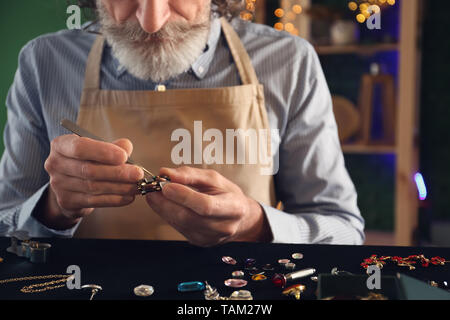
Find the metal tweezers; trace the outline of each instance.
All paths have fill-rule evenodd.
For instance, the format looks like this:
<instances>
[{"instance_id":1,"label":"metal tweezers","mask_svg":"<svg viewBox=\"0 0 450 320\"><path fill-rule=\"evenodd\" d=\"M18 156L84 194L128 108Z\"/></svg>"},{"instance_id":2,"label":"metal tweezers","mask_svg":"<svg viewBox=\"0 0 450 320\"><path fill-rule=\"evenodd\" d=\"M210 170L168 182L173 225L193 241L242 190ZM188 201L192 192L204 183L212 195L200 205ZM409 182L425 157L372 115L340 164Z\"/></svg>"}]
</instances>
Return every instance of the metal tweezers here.
<instances>
[{"instance_id":1,"label":"metal tweezers","mask_svg":"<svg viewBox=\"0 0 450 320\"><path fill-rule=\"evenodd\" d=\"M86 137L95 140L99 141L106 142L106 141L98 137L86 130L80 127L71 121L67 119L63 119L60 123L63 127L75 134L81 137ZM128 159L126 163L129 164L134 165L142 169L147 175L151 176L151 178L155 178L157 176L145 168L141 165L137 164L131 157L128 157Z\"/></svg>"}]
</instances>

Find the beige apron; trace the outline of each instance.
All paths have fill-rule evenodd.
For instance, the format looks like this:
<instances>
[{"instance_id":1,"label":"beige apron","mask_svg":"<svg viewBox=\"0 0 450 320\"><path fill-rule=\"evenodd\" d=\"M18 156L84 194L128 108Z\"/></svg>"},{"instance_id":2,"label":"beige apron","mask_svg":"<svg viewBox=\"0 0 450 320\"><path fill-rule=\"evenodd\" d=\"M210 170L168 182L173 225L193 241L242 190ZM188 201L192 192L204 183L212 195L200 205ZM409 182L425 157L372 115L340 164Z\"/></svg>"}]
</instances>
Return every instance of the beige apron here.
<instances>
[{"instance_id":1,"label":"beige apron","mask_svg":"<svg viewBox=\"0 0 450 320\"><path fill-rule=\"evenodd\" d=\"M229 23L222 18L222 28L241 78L243 85L223 88L170 90L164 92L154 91L108 91L100 89L100 70L104 41L104 37L98 36L89 55L86 68L85 80L77 124L110 142L120 138L129 138L135 147L132 156L135 161L157 174L160 167L175 167L171 155L173 148L181 141L171 141L172 134L176 129L185 128L191 133L192 149L206 147L210 142L198 143L198 139L194 139L194 121L200 121L204 133L207 129L214 128L222 132L225 146L226 129L263 129L270 130L264 102L263 87L259 82L249 57L238 36ZM138 196L133 204L120 208L105 208L97 209L89 216L83 219L74 237L89 238L169 240L186 240L183 236L152 211L142 196ZM261 175L261 169L265 164L235 164L217 164L207 165L203 162L194 165L194 151L191 164L180 164L194 167L214 169L241 187L244 193L256 200L271 206L276 204L273 179L272 175ZM248 145L236 145L247 149ZM268 150L270 155L270 137Z\"/></svg>"}]
</instances>

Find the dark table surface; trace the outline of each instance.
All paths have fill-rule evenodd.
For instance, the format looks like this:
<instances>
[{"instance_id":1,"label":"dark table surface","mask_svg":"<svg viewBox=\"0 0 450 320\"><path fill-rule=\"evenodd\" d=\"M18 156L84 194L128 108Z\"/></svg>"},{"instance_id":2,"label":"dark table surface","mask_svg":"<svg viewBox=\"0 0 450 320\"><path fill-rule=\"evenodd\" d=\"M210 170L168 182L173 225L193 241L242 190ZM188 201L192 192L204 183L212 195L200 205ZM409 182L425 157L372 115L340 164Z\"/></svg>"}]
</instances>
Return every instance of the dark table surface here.
<instances>
[{"instance_id":1,"label":"dark table surface","mask_svg":"<svg viewBox=\"0 0 450 320\"><path fill-rule=\"evenodd\" d=\"M19 277L39 275L66 274L67 266L76 265L80 267L82 284L94 283L103 286L103 291L96 296L95 300L112 299L143 299L134 295L133 288L141 284L153 285L155 291L153 295L145 299L158 300L203 300L203 292L177 292L177 286L180 282L195 281L207 281L223 295L228 297L235 289L224 286L224 280L232 278L231 273L236 270L243 270L248 284L244 289L251 291L255 300L285 300L292 299L281 294L282 290L271 283L270 278L274 272L289 273L282 266L276 265L279 258L288 258L297 264L296 270L311 267L317 269L317 274L330 272L332 268L337 267L341 270L363 275L365 271L360 265L363 260L373 254L405 257L416 254L423 254L428 258L440 256L450 260L450 248L377 247L367 246L300 245L280 244L231 243L213 248L199 248L185 242L83 239L38 239L52 245L49 261L44 264L35 264L24 258L16 256L5 251L10 244L10 238L0 238L0 255L4 260L0 265L0 280ZM85 300L89 298L89 294L82 290L70 290L65 287L40 293L20 293L20 287L49 280L0 284L0 299L68 299ZM432 280L437 281L450 280L450 263L443 266L419 267L413 271L393 265L389 265L382 269L382 275L394 275L398 272L423 280ZM255 258L257 268L269 263L275 266L275 271L265 272L269 279L259 282L252 281L243 263L248 258ZM302 299L316 299L315 295L317 284L308 278L299 281L308 287ZM228 265L222 262L222 256L230 256L239 261L237 265ZM291 255L297 252L303 253L303 260L292 260Z\"/></svg>"}]
</instances>

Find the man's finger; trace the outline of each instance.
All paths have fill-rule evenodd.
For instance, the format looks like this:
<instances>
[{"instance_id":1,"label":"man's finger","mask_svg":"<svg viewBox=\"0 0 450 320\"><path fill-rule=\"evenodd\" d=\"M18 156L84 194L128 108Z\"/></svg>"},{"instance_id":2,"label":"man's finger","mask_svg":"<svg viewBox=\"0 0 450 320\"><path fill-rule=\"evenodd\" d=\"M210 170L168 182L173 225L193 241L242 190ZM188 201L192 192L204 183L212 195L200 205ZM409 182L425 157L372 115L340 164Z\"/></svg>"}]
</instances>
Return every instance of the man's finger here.
<instances>
[{"instance_id":1,"label":"man's finger","mask_svg":"<svg viewBox=\"0 0 450 320\"><path fill-rule=\"evenodd\" d=\"M236 212L233 207L223 199L221 195L210 195L198 192L186 186L176 183L165 184L162 190L163 195L168 199L179 205L190 209L199 215L207 217L220 218L230 218L236 215Z\"/></svg>"},{"instance_id":2,"label":"man's finger","mask_svg":"<svg viewBox=\"0 0 450 320\"><path fill-rule=\"evenodd\" d=\"M50 173L56 172L65 175L87 180L92 180L127 183L135 183L144 177L144 174L141 168L133 165L125 164L115 166L105 165L88 161L81 161L74 159L61 156L53 157L46 160L45 169Z\"/></svg>"},{"instance_id":3,"label":"man's finger","mask_svg":"<svg viewBox=\"0 0 450 320\"><path fill-rule=\"evenodd\" d=\"M122 183L103 181L89 180L81 179L74 177L63 175L58 174L50 177L50 184L53 189L63 190L82 193L87 193L93 195L111 194L120 195L137 195L139 192L137 188L136 183Z\"/></svg>"},{"instance_id":4,"label":"man's finger","mask_svg":"<svg viewBox=\"0 0 450 320\"><path fill-rule=\"evenodd\" d=\"M229 184L227 179L220 175L217 171L209 169L201 169L185 166L177 168L164 168L166 167L160 169L160 175L166 175L170 177L171 181L177 183L190 186L201 188L207 187L211 187L219 189L225 188Z\"/></svg>"},{"instance_id":5,"label":"man's finger","mask_svg":"<svg viewBox=\"0 0 450 320\"><path fill-rule=\"evenodd\" d=\"M84 208L92 208L115 207L120 207L128 205L134 201L135 197L130 195L91 195L83 193L69 192L64 192L57 195L57 199L58 203L63 209L70 210L78 210Z\"/></svg>"},{"instance_id":6,"label":"man's finger","mask_svg":"<svg viewBox=\"0 0 450 320\"><path fill-rule=\"evenodd\" d=\"M146 198L148 203L152 209L171 225L185 236L191 243L202 246L210 246L221 242L229 237L230 233L223 227L229 217L224 219L216 216L210 217L206 217L202 216L197 213L170 200L160 193L156 192L154 193L147 194Z\"/></svg>"},{"instance_id":7,"label":"man's finger","mask_svg":"<svg viewBox=\"0 0 450 320\"><path fill-rule=\"evenodd\" d=\"M195 215L192 211L185 207L179 205L164 197L161 193L157 192L153 192L146 195L146 199L151 208L163 218L171 224L175 226L179 229L180 227L185 228L187 224L194 223L193 219L196 219Z\"/></svg>"},{"instance_id":8,"label":"man's finger","mask_svg":"<svg viewBox=\"0 0 450 320\"><path fill-rule=\"evenodd\" d=\"M52 149L62 155L68 158L74 158L79 160L92 161L110 165L119 165L124 163L127 161L128 157L127 151L116 145L109 143L95 140L71 134L70 135L61 136L54 139L51 144Z\"/></svg>"},{"instance_id":9,"label":"man's finger","mask_svg":"<svg viewBox=\"0 0 450 320\"><path fill-rule=\"evenodd\" d=\"M124 139L119 139L113 142L114 145L118 146L127 152L128 157L130 157L133 151L133 146L132 142L128 139L122 138Z\"/></svg>"}]
</instances>

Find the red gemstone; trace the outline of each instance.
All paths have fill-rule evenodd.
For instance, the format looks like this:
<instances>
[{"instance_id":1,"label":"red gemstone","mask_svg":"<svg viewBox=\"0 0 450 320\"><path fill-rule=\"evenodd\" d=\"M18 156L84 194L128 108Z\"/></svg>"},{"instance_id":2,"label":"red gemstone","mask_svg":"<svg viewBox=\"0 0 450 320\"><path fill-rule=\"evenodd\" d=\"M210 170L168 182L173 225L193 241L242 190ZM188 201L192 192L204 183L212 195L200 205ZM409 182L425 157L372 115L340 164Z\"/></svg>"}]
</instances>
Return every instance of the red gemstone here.
<instances>
[{"instance_id":1,"label":"red gemstone","mask_svg":"<svg viewBox=\"0 0 450 320\"><path fill-rule=\"evenodd\" d=\"M272 282L275 286L284 288L286 284L286 279L284 275L282 274L276 273L272 278Z\"/></svg>"}]
</instances>

